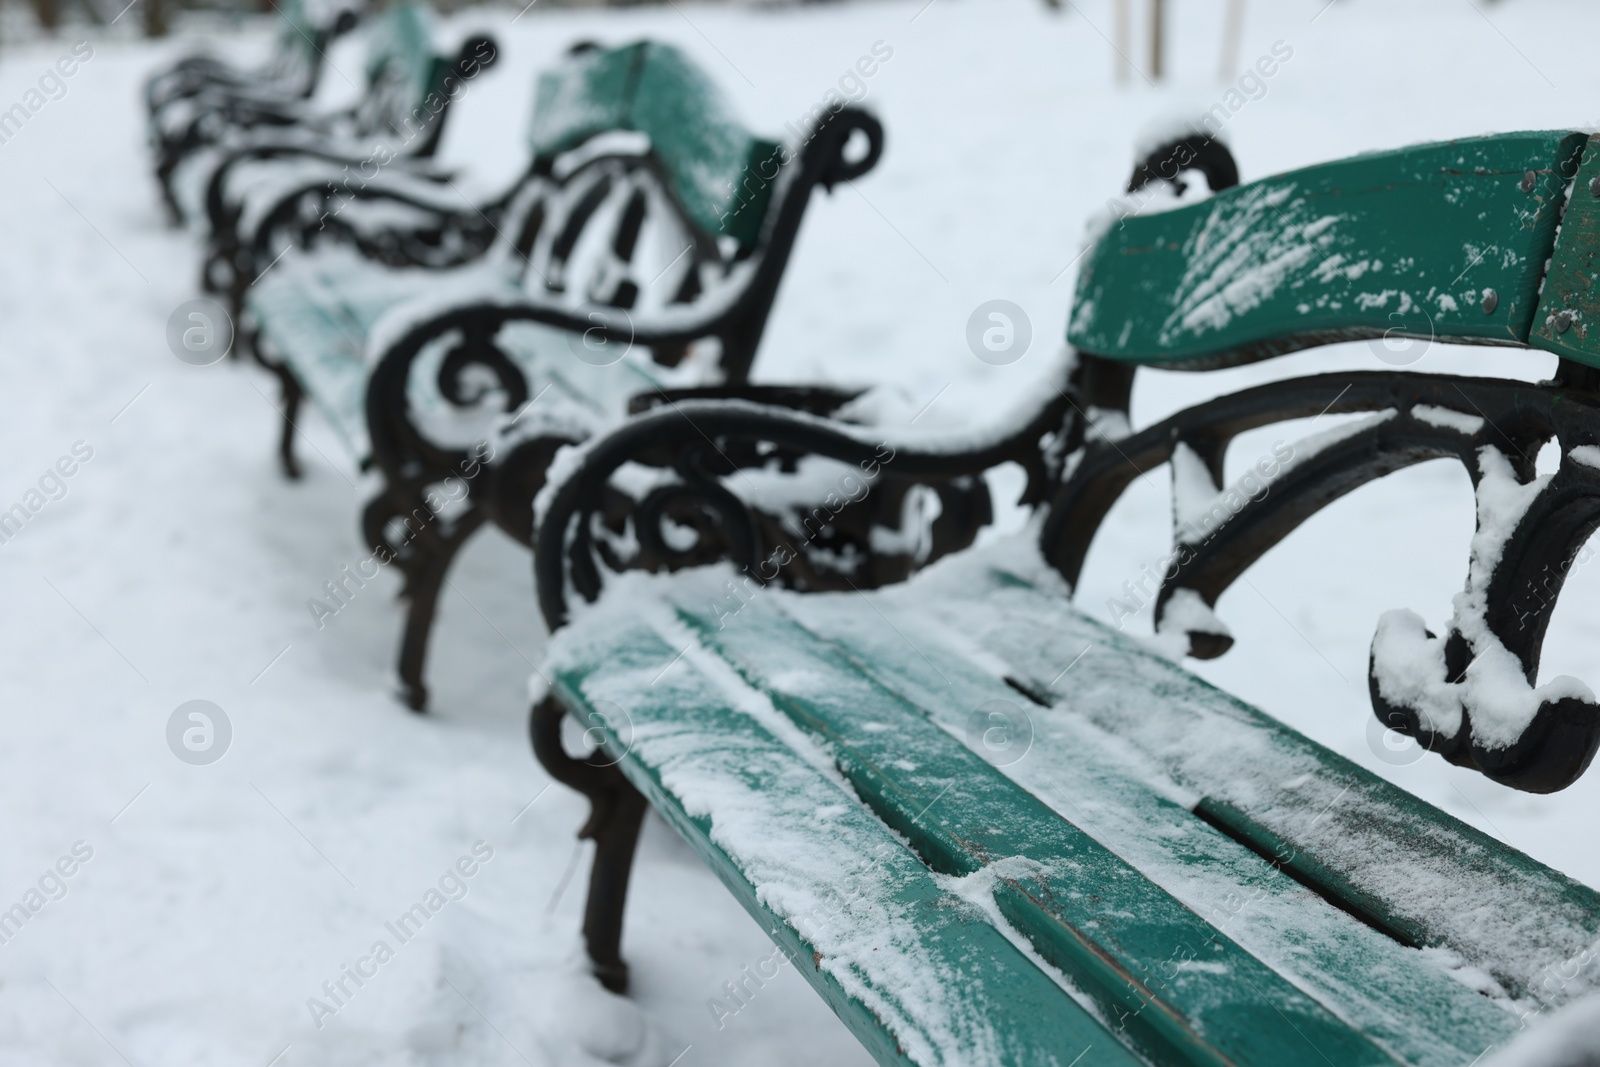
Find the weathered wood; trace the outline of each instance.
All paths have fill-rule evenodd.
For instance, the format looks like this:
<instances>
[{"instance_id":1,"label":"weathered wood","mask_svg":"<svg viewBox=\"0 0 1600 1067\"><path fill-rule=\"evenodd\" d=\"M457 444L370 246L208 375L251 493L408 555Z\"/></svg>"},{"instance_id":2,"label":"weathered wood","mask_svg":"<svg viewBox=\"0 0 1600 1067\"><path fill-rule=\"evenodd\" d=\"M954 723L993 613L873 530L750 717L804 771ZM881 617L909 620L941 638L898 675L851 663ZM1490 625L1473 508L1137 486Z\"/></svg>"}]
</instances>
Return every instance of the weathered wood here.
<instances>
[{"instance_id":1,"label":"weathered wood","mask_svg":"<svg viewBox=\"0 0 1600 1067\"><path fill-rule=\"evenodd\" d=\"M555 687L570 707L582 710L631 780L696 851L872 1054L883 1064L1130 1065L1138 1062L1106 1034L1095 1017L1035 965L973 906L942 885L919 858L821 766L823 754L796 746L776 714L765 721L701 671L694 656L671 667L677 653L630 608L611 613L593 643L573 632L553 659ZM611 710L626 704L625 718Z\"/></svg>"},{"instance_id":2,"label":"weathered wood","mask_svg":"<svg viewBox=\"0 0 1600 1067\"><path fill-rule=\"evenodd\" d=\"M1131 202L1096 241L1083 262L1067 339L1079 350L1123 362L1200 368L1248 361L1334 340L1391 335L1503 344L1526 344L1537 301L1539 281L1553 245L1560 207L1586 137L1581 134L1559 131L1488 136L1357 156L1239 186L1191 206L1162 211L1159 203Z\"/></svg>"}]
</instances>

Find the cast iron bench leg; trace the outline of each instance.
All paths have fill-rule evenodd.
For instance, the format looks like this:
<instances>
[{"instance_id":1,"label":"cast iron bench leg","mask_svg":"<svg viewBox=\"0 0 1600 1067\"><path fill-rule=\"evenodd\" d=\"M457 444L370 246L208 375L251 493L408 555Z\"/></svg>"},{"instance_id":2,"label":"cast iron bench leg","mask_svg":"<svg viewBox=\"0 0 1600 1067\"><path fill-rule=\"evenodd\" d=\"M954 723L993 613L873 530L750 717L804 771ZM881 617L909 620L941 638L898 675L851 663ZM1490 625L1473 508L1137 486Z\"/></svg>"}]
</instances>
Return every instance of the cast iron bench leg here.
<instances>
[{"instance_id":1,"label":"cast iron bench leg","mask_svg":"<svg viewBox=\"0 0 1600 1067\"><path fill-rule=\"evenodd\" d=\"M280 463L285 477L291 480L298 480L301 476L301 470L294 454L294 442L296 431L296 422L304 395L304 391L289 369L281 365L269 364L269 368L278 376L281 387L281 408L283 423L279 449Z\"/></svg>"},{"instance_id":2,"label":"cast iron bench leg","mask_svg":"<svg viewBox=\"0 0 1600 1067\"><path fill-rule=\"evenodd\" d=\"M534 750L542 765L559 781L587 795L592 805L590 817L579 831L579 838L597 842L582 929L595 978L608 990L620 994L627 991L629 971L619 952L626 896L638 837L647 802L616 766L596 761L594 756L581 760L570 757L561 745L561 721L567 710L554 696L548 696L533 708L530 729Z\"/></svg>"},{"instance_id":3,"label":"cast iron bench leg","mask_svg":"<svg viewBox=\"0 0 1600 1067\"><path fill-rule=\"evenodd\" d=\"M452 561L465 542L485 521L485 513L472 508L446 524L444 519L435 519L435 528L423 530L396 558L406 577L404 595L409 603L398 668L406 703L414 711L424 711L427 700L424 672L427 648L437 608L438 595Z\"/></svg>"}]
</instances>

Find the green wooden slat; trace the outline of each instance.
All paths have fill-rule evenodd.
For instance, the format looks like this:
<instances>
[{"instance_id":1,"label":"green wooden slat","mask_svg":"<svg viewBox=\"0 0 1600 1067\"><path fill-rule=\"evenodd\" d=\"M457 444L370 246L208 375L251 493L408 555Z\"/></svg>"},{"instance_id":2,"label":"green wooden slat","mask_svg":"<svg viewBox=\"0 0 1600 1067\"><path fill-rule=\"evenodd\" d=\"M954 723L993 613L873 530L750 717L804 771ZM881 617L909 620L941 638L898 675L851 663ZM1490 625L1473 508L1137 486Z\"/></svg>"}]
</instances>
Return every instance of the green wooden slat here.
<instances>
[{"instance_id":1,"label":"green wooden slat","mask_svg":"<svg viewBox=\"0 0 1600 1067\"><path fill-rule=\"evenodd\" d=\"M644 41L618 48L584 53L539 76L530 139L535 155L552 156L569 150L599 134L611 131L644 132L673 192L691 221L707 234L729 236L746 248L757 241L772 197L783 150L776 143L752 136L739 122L715 83L677 48L657 42Z\"/></svg>"},{"instance_id":2,"label":"green wooden slat","mask_svg":"<svg viewBox=\"0 0 1600 1067\"><path fill-rule=\"evenodd\" d=\"M1600 367L1600 247L1600 184L1600 151L1595 148L1598 138L1591 138L1574 184L1533 324L1530 344L1592 367Z\"/></svg>"},{"instance_id":3,"label":"green wooden slat","mask_svg":"<svg viewBox=\"0 0 1600 1067\"><path fill-rule=\"evenodd\" d=\"M583 53L538 75L529 141L535 157L552 157L570 150L593 136L612 130L630 130L633 89L649 42L638 42L626 46Z\"/></svg>"},{"instance_id":4,"label":"green wooden slat","mask_svg":"<svg viewBox=\"0 0 1600 1067\"><path fill-rule=\"evenodd\" d=\"M964 647L964 632L930 623L921 609L880 594L869 611L854 594L769 597L770 603L845 652L857 668L927 712L933 721L971 744L983 744L981 709L1005 701L1008 733L991 740L1009 746L993 753L1007 774L1281 974L1285 975L1403 1062L1423 1067L1469 1064L1518 1030L1518 1018L1455 979L1414 949L1403 947L1320 898L1254 853L1209 826L1173 798L1185 792L1173 785L1164 794L1150 784L1150 768L1128 754L1128 746L1072 712L1070 702L1051 708L1037 707L990 669L996 661Z\"/></svg>"},{"instance_id":5,"label":"green wooden slat","mask_svg":"<svg viewBox=\"0 0 1600 1067\"><path fill-rule=\"evenodd\" d=\"M749 247L758 238L779 169L781 150L777 144L754 137L741 127L716 85L678 49L654 43L640 75L633 115L638 128L650 136L653 150L666 166L675 192L688 215L709 234L724 234Z\"/></svg>"},{"instance_id":6,"label":"green wooden slat","mask_svg":"<svg viewBox=\"0 0 1600 1067\"><path fill-rule=\"evenodd\" d=\"M396 307L440 294L440 273L424 269L392 270L346 249L333 248L312 257L288 260L248 289L245 299L273 353L291 368L307 394L339 434L354 458L365 459L370 448L366 424L367 387L372 368L368 364L368 340L384 315ZM540 412L572 432L599 432L623 417L629 397L661 387L647 360L629 358L599 367L572 359L568 333L547 325L523 321L505 326L498 336L499 347L528 380L544 383ZM436 383L442 351L423 355L412 370L409 401L415 417L461 420L472 415L442 401ZM465 281L473 298L520 291L512 274L491 271L474 273Z\"/></svg>"},{"instance_id":7,"label":"green wooden slat","mask_svg":"<svg viewBox=\"0 0 1600 1067\"><path fill-rule=\"evenodd\" d=\"M1346 1024L1001 773L906 702L855 670L838 650L776 613L751 605L723 625L716 606L687 586L673 584L665 593L704 641L795 722L826 741L841 770L866 801L937 870L964 877L989 868L997 906L1046 959L1066 971L1144 1053L1163 1063L1280 1065L1286 1063L1371 1064L1396 1062L1367 1037Z\"/></svg>"},{"instance_id":8,"label":"green wooden slat","mask_svg":"<svg viewBox=\"0 0 1600 1067\"><path fill-rule=\"evenodd\" d=\"M315 54L315 41L320 28L312 18L304 0L275 0L271 8L285 21L279 35L292 47L306 54L307 58L320 62L323 58Z\"/></svg>"},{"instance_id":9,"label":"green wooden slat","mask_svg":"<svg viewBox=\"0 0 1600 1067\"><path fill-rule=\"evenodd\" d=\"M1460 956L1462 965L1491 975L1512 996L1550 1007L1560 1006L1588 985L1571 980L1572 961L1587 965L1600 938L1600 894L1440 811L1138 645L1134 640L1065 605L1066 590L1033 549L1012 541L999 550L969 553L887 596L914 596L917 610L966 635L975 647L1028 687L1052 695L1158 767L1163 776L1226 817L1229 809L1246 819L1232 831L1286 844L1292 868L1323 884L1324 891L1360 905L1415 943L1446 948ZM1060 673L1087 645L1093 649L1064 675ZM1359 701L1350 714L1368 716L1370 709ZM1145 696L1129 700L1130 688Z\"/></svg>"},{"instance_id":10,"label":"green wooden slat","mask_svg":"<svg viewBox=\"0 0 1600 1067\"><path fill-rule=\"evenodd\" d=\"M767 728L760 718L730 703L730 693L640 621L634 605L612 603L584 615L552 638L549 660L557 693L606 737L606 745L631 780L707 863L881 1064L1133 1067L1137 1062L1092 1016L970 905L942 887L917 857L811 757ZM627 708L627 726L618 723L617 706Z\"/></svg>"},{"instance_id":11,"label":"green wooden slat","mask_svg":"<svg viewBox=\"0 0 1600 1067\"><path fill-rule=\"evenodd\" d=\"M1362 155L1238 186L1192 206L1137 214L1111 223L1083 261L1067 340L1082 351L1129 363L1216 365L1262 358L1321 342L1393 332L1471 342L1515 344L1527 342L1544 265L1552 248L1560 206L1585 135L1557 130L1488 136Z\"/></svg>"},{"instance_id":12,"label":"green wooden slat","mask_svg":"<svg viewBox=\"0 0 1600 1067\"><path fill-rule=\"evenodd\" d=\"M437 58L432 46L431 17L428 9L417 3L399 2L391 5L373 28L368 39L365 73L370 83L386 73L400 78L407 98L421 104L429 91L437 87Z\"/></svg>"}]
</instances>

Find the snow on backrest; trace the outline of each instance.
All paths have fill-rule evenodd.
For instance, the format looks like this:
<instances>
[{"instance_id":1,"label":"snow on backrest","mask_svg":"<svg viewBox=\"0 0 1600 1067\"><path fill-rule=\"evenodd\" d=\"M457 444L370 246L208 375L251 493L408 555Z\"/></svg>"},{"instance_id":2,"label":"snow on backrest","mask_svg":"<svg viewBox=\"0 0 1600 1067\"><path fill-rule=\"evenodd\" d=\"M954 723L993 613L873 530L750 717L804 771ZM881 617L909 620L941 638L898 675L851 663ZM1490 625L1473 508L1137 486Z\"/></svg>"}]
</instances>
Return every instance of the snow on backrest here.
<instances>
[{"instance_id":1,"label":"snow on backrest","mask_svg":"<svg viewBox=\"0 0 1600 1067\"><path fill-rule=\"evenodd\" d=\"M431 117L425 103L428 94L438 87L443 61L434 51L432 43L432 19L428 9L417 3L398 3L388 9L380 21L373 27L368 41L365 71L368 82L368 96L363 102L364 124L372 132L383 130L402 132L419 109L424 120Z\"/></svg>"},{"instance_id":2,"label":"snow on backrest","mask_svg":"<svg viewBox=\"0 0 1600 1067\"><path fill-rule=\"evenodd\" d=\"M1543 273L1554 243L1562 205L1586 137L1565 130L1486 136L1361 155L1235 187L1200 202L1160 211L1158 202L1128 203L1104 221L1078 279L1067 340L1081 351L1138 364L1231 365L1331 341L1389 335L1526 345Z\"/></svg>"},{"instance_id":3,"label":"snow on backrest","mask_svg":"<svg viewBox=\"0 0 1600 1067\"><path fill-rule=\"evenodd\" d=\"M643 41L613 49L590 49L574 55L561 67L544 73L538 80L530 140L534 155L548 158L566 152L601 134L625 130L645 134L675 200L687 219L709 237L729 236L746 249L758 241L781 161L782 149L776 143L757 138L744 129L712 80L678 49L658 42Z\"/></svg>"}]
</instances>

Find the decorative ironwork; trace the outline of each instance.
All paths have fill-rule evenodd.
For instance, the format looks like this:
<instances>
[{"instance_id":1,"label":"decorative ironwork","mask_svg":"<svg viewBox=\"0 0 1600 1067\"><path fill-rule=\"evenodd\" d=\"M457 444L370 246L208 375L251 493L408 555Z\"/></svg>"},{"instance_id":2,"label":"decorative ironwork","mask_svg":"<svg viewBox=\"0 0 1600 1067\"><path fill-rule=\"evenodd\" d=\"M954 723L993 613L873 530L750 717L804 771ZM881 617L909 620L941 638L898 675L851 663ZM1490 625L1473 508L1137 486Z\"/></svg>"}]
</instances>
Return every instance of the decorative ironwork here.
<instances>
[{"instance_id":1,"label":"decorative ironwork","mask_svg":"<svg viewBox=\"0 0 1600 1067\"><path fill-rule=\"evenodd\" d=\"M502 416L509 416L543 388L501 345L502 330L521 322L539 323L608 343L643 346L659 363L673 365L694 342L715 341L725 384L703 395L747 396L811 408L842 403L851 396L826 390L752 388L744 385L812 191L863 175L881 156L883 131L876 119L860 109L845 108L825 118L797 157L781 170L760 242L752 249L730 251L689 224L648 153L605 152L582 161L558 177L549 161L537 162L526 183L508 193L487 219L497 238L510 239L526 261L525 299L463 303L415 325L376 360L367 388L366 421L373 465L382 473L386 488L370 506L365 526L369 541L381 548L384 524L411 513L447 479L463 479L469 491L464 510L395 554L405 570L410 607L399 670L408 703L420 710L426 700L423 667L438 588L455 553L477 527L490 520L524 543L532 543L533 502L557 449L580 440L585 430L567 425L518 425L516 437L496 436L493 456L434 438L419 411L440 408L479 411L493 437L487 404L498 401ZM692 241L664 309L630 311L642 292L630 269L644 225L672 226ZM285 417L280 451L286 474L298 474L293 454L294 418L303 393L290 368L274 356L247 319L242 333L256 359L282 379ZM424 228L389 237L364 233L359 241L393 240L404 256L410 241L441 248ZM597 270L577 278L572 260L581 245L605 253ZM418 360L430 354L441 358L430 383L414 373ZM459 229L463 246L488 238ZM847 531L859 511L851 511L834 528ZM453 222L438 215L438 233Z\"/></svg>"},{"instance_id":2,"label":"decorative ironwork","mask_svg":"<svg viewBox=\"0 0 1600 1067\"><path fill-rule=\"evenodd\" d=\"M302 31L290 20L291 30L282 36L272 57L257 71L240 71L210 56L189 56L149 79L145 88L150 137L157 161L156 174L170 219L178 223L182 215L171 184L175 170L190 153L213 142L229 122L244 125L279 125L293 120L298 104L315 94L331 42L355 28L359 18L354 10L341 9L331 22ZM188 104L192 110L177 115Z\"/></svg>"},{"instance_id":3,"label":"decorative ironwork","mask_svg":"<svg viewBox=\"0 0 1600 1067\"><path fill-rule=\"evenodd\" d=\"M597 842L582 931L594 974L604 987L618 994L626 992L630 972L620 953L622 917L635 849L647 802L614 764L595 752L580 760L567 753L561 741L561 722L567 711L555 697L547 696L534 707L530 720L530 735L536 756L554 779L584 794L591 802L591 814L578 833L578 838Z\"/></svg>"},{"instance_id":4,"label":"decorative ironwork","mask_svg":"<svg viewBox=\"0 0 1600 1067\"><path fill-rule=\"evenodd\" d=\"M1438 664L1434 675L1429 656L1404 656L1385 641L1404 641L1413 618L1387 616L1374 645L1368 680L1378 719L1452 761L1519 789L1544 793L1564 788L1584 772L1600 743L1600 709L1586 691L1563 685L1540 694L1536 687L1543 638L1560 588L1584 542L1600 523L1600 448L1600 381L1596 372L1565 361L1556 380L1541 384L1400 372L1327 374L1268 384L1198 405L1132 435L1089 440L1052 502L1041 535L1046 558L1075 586L1094 533L1123 491L1143 472L1178 458L1190 469L1174 469L1176 530L1154 607L1159 628L1187 634L1190 655L1208 659L1226 652L1233 640L1209 612L1219 597L1260 556L1326 505L1374 479L1432 458L1457 458L1477 491L1479 525L1465 587L1444 638L1414 632L1411 651L1432 647ZM1227 445L1242 432L1290 420L1360 412L1372 418L1302 442L1272 461L1271 476L1255 473L1256 486L1220 484ZM1555 475L1537 477L1533 459L1553 439L1563 457ZM1209 478L1210 498L1192 500L1195 471ZM1524 685L1507 684L1504 657L1512 657ZM1514 743L1504 743L1505 723L1524 720ZM1083 356L1088 379L1101 362ZM1500 670L1493 683L1478 678Z\"/></svg>"},{"instance_id":5,"label":"decorative ironwork","mask_svg":"<svg viewBox=\"0 0 1600 1067\"><path fill-rule=\"evenodd\" d=\"M380 145L369 140L385 131L409 129L414 108L426 117L424 126L407 136L403 150L382 149L386 159L430 160L435 154L455 93L432 93L439 107L421 107L405 88L404 72L390 67L395 77L374 77L361 101L348 110L310 121L297 111L280 117L239 116L225 110L209 113L194 127L186 153L217 140L228 130L251 125L285 126L288 132L308 135L265 139L233 148L211 169L205 194L207 245L201 268L201 286L207 292L228 295L237 318L245 290L271 262L275 253L260 257L269 229L274 235L304 210L320 212L300 223L299 236L303 244L332 223L338 236L355 238L350 226L338 227L338 210L328 210L327 200L336 196L348 199L385 199L393 204L410 204L431 220L412 230L390 227L369 246L392 265L454 265L466 259L430 256L427 249L430 236L442 242L459 232L466 255L481 254L489 245L500 203L486 204L487 212L444 211L390 184L366 198L362 192L374 189L363 177L353 190L350 181L325 181L285 194L266 211L267 226L257 226L252 234L241 232L247 204L228 195L230 181L239 168L279 159L313 160L348 169L376 166ZM437 78L439 85L466 80L492 65L499 54L491 37L471 36ZM442 184L448 175L413 168L411 177ZM407 261L403 254L414 249L422 258Z\"/></svg>"},{"instance_id":6,"label":"decorative ironwork","mask_svg":"<svg viewBox=\"0 0 1600 1067\"><path fill-rule=\"evenodd\" d=\"M602 301L592 290L568 292L568 260L584 227L605 221L617 224L605 243L623 265L631 260L642 221L626 212L603 214L593 190L625 189L655 175L647 157L607 155L588 161L526 206L517 244L531 252L528 270L538 274L527 300L477 302L460 305L415 325L378 359L368 386L367 419L375 464L392 479L407 479L429 472L446 472L465 457L465 449L435 442L416 417L410 389L415 361L440 340L450 344L437 382L442 399L456 407L480 403L482 394L465 392L462 383L469 368L487 369L503 388L507 414L538 391L496 341L503 328L518 322L534 322L613 343L649 348L658 363L674 364L691 342L716 340L722 373L730 389L745 382L813 187L856 178L874 164L881 152L882 127L866 112L847 107L821 124L775 200L761 246L734 262L708 240L696 241L682 269L684 280L668 313L657 316L626 311L638 292L624 274ZM852 160L845 148L858 130L867 136L867 152ZM651 202L671 208L673 201L664 183L653 186ZM721 273L724 282L716 289L700 290L698 278ZM693 233L680 212L668 223ZM573 191L564 201L556 195L559 190ZM540 281L549 297L539 297Z\"/></svg>"},{"instance_id":7,"label":"decorative ironwork","mask_svg":"<svg viewBox=\"0 0 1600 1067\"><path fill-rule=\"evenodd\" d=\"M868 429L747 401L684 401L641 416L586 449L581 466L569 473L552 493L539 526L534 558L541 610L552 629L566 622L569 591L593 600L603 587L603 570L671 570L728 559L755 581L808 590L868 588L902 580L914 569L970 543L993 516L984 472L1004 462L1018 463L1028 474L1024 503L1041 502L1054 482L1050 457L1075 420L1064 394L1045 406L1021 429L964 452L918 447L876 436ZM760 503L751 472L791 475L815 459L838 464L809 482L817 491L780 507ZM653 478L629 477L629 483L651 485L640 495L615 485L612 477L627 464L655 473ZM905 504L919 493L938 501L916 514Z\"/></svg>"}]
</instances>

